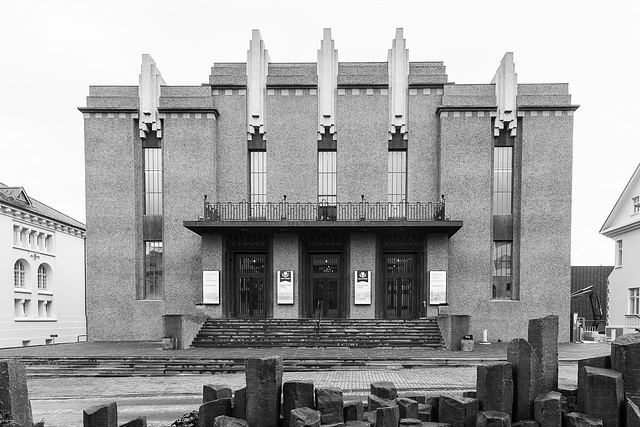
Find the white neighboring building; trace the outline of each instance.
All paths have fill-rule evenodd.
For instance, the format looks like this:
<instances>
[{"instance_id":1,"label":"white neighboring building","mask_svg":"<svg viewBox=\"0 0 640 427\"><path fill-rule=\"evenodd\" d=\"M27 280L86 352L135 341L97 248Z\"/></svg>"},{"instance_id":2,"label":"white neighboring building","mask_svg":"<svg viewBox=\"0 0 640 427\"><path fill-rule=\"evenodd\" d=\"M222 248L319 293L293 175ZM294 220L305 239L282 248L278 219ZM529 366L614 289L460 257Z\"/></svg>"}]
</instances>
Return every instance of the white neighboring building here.
<instances>
[{"instance_id":1,"label":"white neighboring building","mask_svg":"<svg viewBox=\"0 0 640 427\"><path fill-rule=\"evenodd\" d=\"M640 328L640 187L640 165L636 169L601 229L600 233L614 240L616 253L614 269L609 276L609 300L607 318L607 325L611 327L622 328L624 333L633 332L635 328Z\"/></svg>"},{"instance_id":2,"label":"white neighboring building","mask_svg":"<svg viewBox=\"0 0 640 427\"><path fill-rule=\"evenodd\" d=\"M9 347L51 344L65 342L75 342L86 335L85 290L85 225L28 196L23 187L9 187L0 183L0 347Z\"/></svg>"}]
</instances>

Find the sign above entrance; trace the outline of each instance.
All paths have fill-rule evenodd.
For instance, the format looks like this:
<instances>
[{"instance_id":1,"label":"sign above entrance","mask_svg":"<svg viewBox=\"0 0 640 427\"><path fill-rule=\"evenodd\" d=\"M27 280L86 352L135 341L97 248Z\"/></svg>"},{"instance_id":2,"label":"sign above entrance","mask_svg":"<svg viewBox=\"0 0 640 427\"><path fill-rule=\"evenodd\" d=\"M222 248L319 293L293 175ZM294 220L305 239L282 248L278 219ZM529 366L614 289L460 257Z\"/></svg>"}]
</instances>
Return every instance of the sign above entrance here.
<instances>
[{"instance_id":1,"label":"sign above entrance","mask_svg":"<svg viewBox=\"0 0 640 427\"><path fill-rule=\"evenodd\" d=\"M293 270L286 270L284 271L277 271L277 304L294 304L293 275Z\"/></svg>"},{"instance_id":2,"label":"sign above entrance","mask_svg":"<svg viewBox=\"0 0 640 427\"><path fill-rule=\"evenodd\" d=\"M358 305L362 305L371 304L371 283L372 279L370 270L355 270L354 274L355 278L354 283L355 281L355 299L354 304Z\"/></svg>"},{"instance_id":3,"label":"sign above entrance","mask_svg":"<svg viewBox=\"0 0 640 427\"><path fill-rule=\"evenodd\" d=\"M203 290L203 304L220 304L220 271L203 271L203 280L202 284Z\"/></svg>"},{"instance_id":4,"label":"sign above entrance","mask_svg":"<svg viewBox=\"0 0 640 427\"><path fill-rule=\"evenodd\" d=\"M447 304L447 271L435 271L433 270L429 272L429 305L442 305Z\"/></svg>"}]
</instances>

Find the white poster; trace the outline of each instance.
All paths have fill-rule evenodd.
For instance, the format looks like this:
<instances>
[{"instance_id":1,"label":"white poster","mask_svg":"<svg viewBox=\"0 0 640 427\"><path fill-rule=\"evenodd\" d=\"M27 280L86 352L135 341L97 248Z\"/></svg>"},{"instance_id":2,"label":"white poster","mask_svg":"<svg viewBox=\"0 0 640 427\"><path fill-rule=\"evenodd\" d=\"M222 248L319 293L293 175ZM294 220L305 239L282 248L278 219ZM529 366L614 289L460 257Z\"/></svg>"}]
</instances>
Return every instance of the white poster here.
<instances>
[{"instance_id":1,"label":"white poster","mask_svg":"<svg viewBox=\"0 0 640 427\"><path fill-rule=\"evenodd\" d=\"M434 305L438 305L447 304L447 284L446 271L429 271L429 304Z\"/></svg>"},{"instance_id":2,"label":"white poster","mask_svg":"<svg viewBox=\"0 0 640 427\"><path fill-rule=\"evenodd\" d=\"M356 270L354 274L355 274L355 298L354 304L359 305L371 304L371 271L365 270Z\"/></svg>"},{"instance_id":3,"label":"white poster","mask_svg":"<svg viewBox=\"0 0 640 427\"><path fill-rule=\"evenodd\" d=\"M277 271L277 304L294 304L293 276L293 270L287 270L285 271Z\"/></svg>"},{"instance_id":4,"label":"white poster","mask_svg":"<svg viewBox=\"0 0 640 427\"><path fill-rule=\"evenodd\" d=\"M220 271L203 271L203 304L220 304Z\"/></svg>"}]
</instances>

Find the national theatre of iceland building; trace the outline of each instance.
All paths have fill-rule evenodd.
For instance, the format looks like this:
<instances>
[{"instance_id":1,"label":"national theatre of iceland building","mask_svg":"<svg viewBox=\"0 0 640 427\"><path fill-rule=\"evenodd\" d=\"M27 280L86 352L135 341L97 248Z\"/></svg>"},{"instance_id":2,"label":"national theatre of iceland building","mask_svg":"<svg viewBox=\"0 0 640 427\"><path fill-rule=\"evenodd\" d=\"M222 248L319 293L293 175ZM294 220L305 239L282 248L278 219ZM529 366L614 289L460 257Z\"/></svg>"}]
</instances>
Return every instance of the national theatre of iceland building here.
<instances>
[{"instance_id":1,"label":"national theatre of iceland building","mask_svg":"<svg viewBox=\"0 0 640 427\"><path fill-rule=\"evenodd\" d=\"M447 314L470 316L471 333L477 336L486 328L490 340L526 337L528 320L554 313L560 317L560 340L569 340L571 190L573 115L578 106L572 104L567 84L518 84L512 53L507 53L485 85L449 83L443 62L410 62L402 30L398 29L388 52L388 62L340 62L329 30L325 28L316 63L272 63L258 31L254 29L246 63L214 63L207 83L195 86L167 86L150 56L143 55L139 86L91 86L83 112L85 125L87 221L86 247L88 336L90 340L154 340L163 337L163 315L204 315L215 318L304 318L413 319Z\"/></svg>"}]
</instances>

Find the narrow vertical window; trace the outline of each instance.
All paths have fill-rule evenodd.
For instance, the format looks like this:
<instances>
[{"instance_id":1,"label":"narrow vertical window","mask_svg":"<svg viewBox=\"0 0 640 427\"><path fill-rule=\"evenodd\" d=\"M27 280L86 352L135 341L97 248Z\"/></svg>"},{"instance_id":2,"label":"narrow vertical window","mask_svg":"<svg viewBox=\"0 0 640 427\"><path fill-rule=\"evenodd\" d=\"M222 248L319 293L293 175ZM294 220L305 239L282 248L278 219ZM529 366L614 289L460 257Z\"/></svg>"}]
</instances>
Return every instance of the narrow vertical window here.
<instances>
[{"instance_id":1,"label":"narrow vertical window","mask_svg":"<svg viewBox=\"0 0 640 427\"><path fill-rule=\"evenodd\" d=\"M264 218L266 215L266 206L263 205L267 202L266 193L266 151L250 151L250 190L251 212L251 216L255 218Z\"/></svg>"},{"instance_id":2,"label":"narrow vertical window","mask_svg":"<svg viewBox=\"0 0 640 427\"><path fill-rule=\"evenodd\" d=\"M161 215L163 210L162 161L162 148L143 148L144 158L145 214L150 215Z\"/></svg>"},{"instance_id":3,"label":"narrow vertical window","mask_svg":"<svg viewBox=\"0 0 640 427\"><path fill-rule=\"evenodd\" d=\"M14 265L14 286L17 287L25 287L25 269L24 264L19 259Z\"/></svg>"},{"instance_id":4,"label":"narrow vertical window","mask_svg":"<svg viewBox=\"0 0 640 427\"><path fill-rule=\"evenodd\" d=\"M633 211L634 214L640 212L640 196L632 197Z\"/></svg>"},{"instance_id":5,"label":"narrow vertical window","mask_svg":"<svg viewBox=\"0 0 640 427\"><path fill-rule=\"evenodd\" d=\"M251 203L266 203L266 151L250 151L250 175L251 185L250 191Z\"/></svg>"},{"instance_id":6,"label":"narrow vertical window","mask_svg":"<svg viewBox=\"0 0 640 427\"><path fill-rule=\"evenodd\" d=\"M37 272L38 282L38 289L40 289L44 290L48 289L48 274L44 265L40 265Z\"/></svg>"},{"instance_id":7,"label":"narrow vertical window","mask_svg":"<svg viewBox=\"0 0 640 427\"><path fill-rule=\"evenodd\" d=\"M145 258L144 262L145 268L145 288L144 299L152 299L156 300L163 299L163 261L162 257L163 249L163 245L162 241L145 241Z\"/></svg>"},{"instance_id":8,"label":"narrow vertical window","mask_svg":"<svg viewBox=\"0 0 640 427\"><path fill-rule=\"evenodd\" d=\"M640 288L629 288L629 315L640 315Z\"/></svg>"},{"instance_id":9,"label":"narrow vertical window","mask_svg":"<svg viewBox=\"0 0 640 427\"><path fill-rule=\"evenodd\" d=\"M492 299L504 299L509 300L515 297L512 292L512 241L494 241L493 260L493 284Z\"/></svg>"},{"instance_id":10,"label":"narrow vertical window","mask_svg":"<svg viewBox=\"0 0 640 427\"><path fill-rule=\"evenodd\" d=\"M512 215L513 176L513 147L501 147L494 147L493 185L493 215Z\"/></svg>"},{"instance_id":11,"label":"narrow vertical window","mask_svg":"<svg viewBox=\"0 0 640 427\"><path fill-rule=\"evenodd\" d=\"M388 151L388 201L390 210L389 217L405 217L405 203L407 200L407 151Z\"/></svg>"},{"instance_id":12,"label":"narrow vertical window","mask_svg":"<svg viewBox=\"0 0 640 427\"><path fill-rule=\"evenodd\" d=\"M623 254L623 244L622 240L618 240L617 242L616 240L616 254L615 265L616 267L620 267L622 266Z\"/></svg>"},{"instance_id":13,"label":"narrow vertical window","mask_svg":"<svg viewBox=\"0 0 640 427\"><path fill-rule=\"evenodd\" d=\"M318 220L336 220L337 216L337 151L318 151Z\"/></svg>"}]
</instances>

